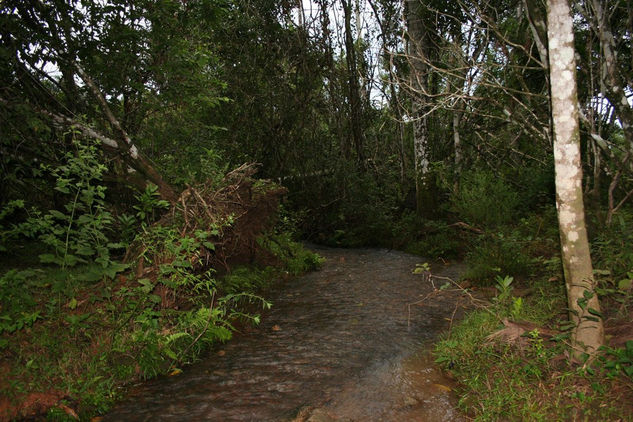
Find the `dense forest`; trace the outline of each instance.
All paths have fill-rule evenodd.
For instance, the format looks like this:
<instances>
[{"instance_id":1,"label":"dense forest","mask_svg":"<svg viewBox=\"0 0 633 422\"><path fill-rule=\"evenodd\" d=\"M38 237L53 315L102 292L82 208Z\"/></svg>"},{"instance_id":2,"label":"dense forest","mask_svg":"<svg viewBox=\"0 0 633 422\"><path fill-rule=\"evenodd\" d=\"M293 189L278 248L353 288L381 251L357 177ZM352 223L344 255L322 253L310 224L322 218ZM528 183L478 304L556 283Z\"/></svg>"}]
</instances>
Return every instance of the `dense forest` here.
<instances>
[{"instance_id":1,"label":"dense forest","mask_svg":"<svg viewBox=\"0 0 633 422\"><path fill-rule=\"evenodd\" d=\"M3 0L0 5L0 372L0 421L45 416L51 420L84 419L107 412L129 382L179 371L241 326L258 322L267 303L264 288L272 282L318 268L322 259L302 247L301 240L342 247L370 246L405 250L431 263L464 260L468 267L458 289L489 297L435 346L436 361L460 383L460 407L478 420L629 420L633 395L633 248L633 3L625 0L500 0L480 1L400 0L105 0Z\"/></svg>"}]
</instances>

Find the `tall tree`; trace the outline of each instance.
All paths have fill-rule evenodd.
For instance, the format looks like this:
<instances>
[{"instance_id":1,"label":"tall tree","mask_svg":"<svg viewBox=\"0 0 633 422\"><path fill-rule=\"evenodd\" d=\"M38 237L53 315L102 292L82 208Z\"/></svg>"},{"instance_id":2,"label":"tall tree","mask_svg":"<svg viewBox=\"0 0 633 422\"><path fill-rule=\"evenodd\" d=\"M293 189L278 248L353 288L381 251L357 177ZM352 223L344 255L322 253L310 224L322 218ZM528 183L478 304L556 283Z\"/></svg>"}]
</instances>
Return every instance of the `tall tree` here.
<instances>
[{"instance_id":1,"label":"tall tree","mask_svg":"<svg viewBox=\"0 0 633 422\"><path fill-rule=\"evenodd\" d=\"M584 214L577 92L573 26L568 0L548 0L548 31L551 96L554 136L554 151L556 182L556 196L564 272L571 320L575 323L572 340L575 356L580 357L583 353L594 354L603 342L604 330L600 314L600 307L596 293Z\"/></svg>"},{"instance_id":2,"label":"tall tree","mask_svg":"<svg viewBox=\"0 0 633 422\"><path fill-rule=\"evenodd\" d=\"M363 103L361 99L358 77L356 46L354 40L351 21L352 13L352 5L350 0L341 0L342 7L344 12L345 47L347 70L347 75L349 114L352 138L357 159L362 168L364 165L364 148L365 138L362 120L363 110Z\"/></svg>"},{"instance_id":3,"label":"tall tree","mask_svg":"<svg viewBox=\"0 0 633 422\"><path fill-rule=\"evenodd\" d=\"M412 93L412 107L415 179L416 193L416 207L419 214L424 214L428 207L427 201L429 194L430 153L428 123L428 116L430 97L429 77L430 71L429 55L431 49L428 24L430 20L424 16L427 9L423 7L421 0L407 0L408 57L410 64L410 78L409 87Z\"/></svg>"}]
</instances>

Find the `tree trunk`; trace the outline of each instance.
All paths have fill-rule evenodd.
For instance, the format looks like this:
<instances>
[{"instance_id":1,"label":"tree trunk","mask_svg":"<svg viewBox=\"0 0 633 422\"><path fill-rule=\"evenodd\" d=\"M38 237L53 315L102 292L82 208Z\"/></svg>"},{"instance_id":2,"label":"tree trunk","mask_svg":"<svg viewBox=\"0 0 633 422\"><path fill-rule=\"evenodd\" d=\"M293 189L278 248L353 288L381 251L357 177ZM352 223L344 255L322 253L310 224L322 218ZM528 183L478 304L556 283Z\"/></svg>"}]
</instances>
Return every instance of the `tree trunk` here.
<instances>
[{"instance_id":1,"label":"tree trunk","mask_svg":"<svg viewBox=\"0 0 633 422\"><path fill-rule=\"evenodd\" d=\"M627 78L619 71L617 53L613 33L609 23L608 16L604 9L604 2L597 0L591 0L591 5L593 14L591 19L593 30L597 35L600 41L600 47L604 61L604 73L602 79L605 88L603 93L614 108L617 116L621 124L625 138L628 142L629 149L633 152L633 109L627 99L627 93L632 88L627 82Z\"/></svg>"},{"instance_id":2,"label":"tree trunk","mask_svg":"<svg viewBox=\"0 0 633 422\"><path fill-rule=\"evenodd\" d=\"M97 100L108 121L119 136L115 137L114 141L124 161L132 170L141 174L146 180L155 184L162 198L172 203L177 202L178 196L172 186L164 180L147 159L141 155L129 136L123 128L110 109L103 95L90 76L77 64L75 66L81 79L85 82L88 87Z\"/></svg>"},{"instance_id":3,"label":"tree trunk","mask_svg":"<svg viewBox=\"0 0 633 422\"><path fill-rule=\"evenodd\" d=\"M419 215L427 215L431 212L430 207L430 188L429 184L430 162L427 113L429 97L429 83L428 56L427 51L429 47L423 20L420 0L407 0L407 21L409 41L408 46L408 57L410 65L410 89L412 93L412 107L415 179L416 191L416 207Z\"/></svg>"},{"instance_id":4,"label":"tree trunk","mask_svg":"<svg viewBox=\"0 0 633 422\"><path fill-rule=\"evenodd\" d=\"M364 155L364 133L362 123L362 102L361 100L356 58L356 53L351 25L352 5L348 0L341 0L344 12L345 38L346 60L348 75L348 97L350 112L350 123L354 147L359 165L363 168L365 164Z\"/></svg>"},{"instance_id":5,"label":"tree trunk","mask_svg":"<svg viewBox=\"0 0 633 422\"><path fill-rule=\"evenodd\" d=\"M462 111L460 104L461 104L461 100L458 100L459 103L456 109L453 110L452 121L453 136L454 150L454 179L454 190L456 194L459 190L460 181L462 173L462 167L463 157L462 144L460 136L460 123Z\"/></svg>"},{"instance_id":6,"label":"tree trunk","mask_svg":"<svg viewBox=\"0 0 633 422\"><path fill-rule=\"evenodd\" d=\"M547 72L548 68L548 52L546 43L547 31L547 27L543 13L536 2L529 0L523 0L522 3L528 23L540 57L540 63Z\"/></svg>"},{"instance_id":7,"label":"tree trunk","mask_svg":"<svg viewBox=\"0 0 633 422\"><path fill-rule=\"evenodd\" d=\"M554 151L556 182L556 196L564 272L571 320L575 323L572 339L573 355L579 359L585 352L592 356L603 343L604 332L599 303L595 291L595 285L585 222L582 189L582 178L576 81L575 57L572 22L568 0L548 0L548 30L551 95L554 136Z\"/></svg>"}]
</instances>

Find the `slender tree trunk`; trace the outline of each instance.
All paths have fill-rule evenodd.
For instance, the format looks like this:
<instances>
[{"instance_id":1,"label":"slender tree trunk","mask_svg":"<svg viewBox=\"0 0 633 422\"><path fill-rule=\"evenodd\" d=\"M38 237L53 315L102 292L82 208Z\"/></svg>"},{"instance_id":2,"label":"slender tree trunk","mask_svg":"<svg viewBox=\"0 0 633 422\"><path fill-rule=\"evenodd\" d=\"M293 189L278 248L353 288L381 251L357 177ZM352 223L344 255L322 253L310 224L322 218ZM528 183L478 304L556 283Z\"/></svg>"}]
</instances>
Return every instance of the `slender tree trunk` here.
<instances>
[{"instance_id":1,"label":"slender tree trunk","mask_svg":"<svg viewBox=\"0 0 633 422\"><path fill-rule=\"evenodd\" d=\"M430 194L428 177L430 172L430 157L427 114L428 105L429 79L427 46L428 42L424 25L420 0L407 0L407 6L408 10L407 21L409 39L408 48L408 56L410 64L410 87L412 94L412 107L415 179L416 191L416 206L418 214L424 215L429 213L429 198Z\"/></svg>"},{"instance_id":2,"label":"slender tree trunk","mask_svg":"<svg viewBox=\"0 0 633 422\"><path fill-rule=\"evenodd\" d=\"M76 68L80 77L84 81L95 97L108 121L118 135L114 140L123 159L133 171L140 173L146 180L155 184L158 188L159 194L166 200L172 203L177 202L178 196L172 186L164 180L149 161L141 155L129 136L111 111L102 93L87 73L77 64Z\"/></svg>"},{"instance_id":3,"label":"slender tree trunk","mask_svg":"<svg viewBox=\"0 0 633 422\"><path fill-rule=\"evenodd\" d=\"M585 222L582 189L582 178L576 82L575 54L571 13L568 0L548 0L548 30L552 112L553 117L557 207L562 251L562 255L570 318L576 325L571 339L575 355L578 359L583 353L594 354L603 343L604 332L595 285Z\"/></svg>"},{"instance_id":4,"label":"slender tree trunk","mask_svg":"<svg viewBox=\"0 0 633 422\"><path fill-rule=\"evenodd\" d=\"M541 64L547 72L549 64L547 45L547 26L544 15L537 3L531 0L522 0L523 6L532 36L536 44L539 53Z\"/></svg>"},{"instance_id":5,"label":"slender tree trunk","mask_svg":"<svg viewBox=\"0 0 633 422\"><path fill-rule=\"evenodd\" d=\"M627 83L627 79L620 71L618 65L617 53L614 36L609 23L608 16L604 9L604 1L598 0L592 0L590 4L592 9L592 18L593 29L599 38L600 42L600 47L604 61L604 73L602 81L606 89L604 93L614 108L617 116L621 123L625 139L628 141L630 150L633 151L633 109L627 99L627 93L632 87Z\"/></svg>"},{"instance_id":6,"label":"slender tree trunk","mask_svg":"<svg viewBox=\"0 0 633 422\"><path fill-rule=\"evenodd\" d=\"M364 167L364 133L362 125L362 104L358 76L355 45L351 25L352 6L350 1L346 0L341 0L344 12L345 38L346 59L348 75L348 97L350 112L350 123L352 134L352 138L358 162L362 169Z\"/></svg>"},{"instance_id":7,"label":"slender tree trunk","mask_svg":"<svg viewBox=\"0 0 633 422\"><path fill-rule=\"evenodd\" d=\"M455 176L454 187L455 193L457 193L459 189L461 175L462 173L462 167L463 157L462 144L460 136L460 124L462 112L461 106L458 105L457 109L453 110L452 121L453 136L454 150L454 178ZM461 103L461 99L457 101Z\"/></svg>"}]
</instances>

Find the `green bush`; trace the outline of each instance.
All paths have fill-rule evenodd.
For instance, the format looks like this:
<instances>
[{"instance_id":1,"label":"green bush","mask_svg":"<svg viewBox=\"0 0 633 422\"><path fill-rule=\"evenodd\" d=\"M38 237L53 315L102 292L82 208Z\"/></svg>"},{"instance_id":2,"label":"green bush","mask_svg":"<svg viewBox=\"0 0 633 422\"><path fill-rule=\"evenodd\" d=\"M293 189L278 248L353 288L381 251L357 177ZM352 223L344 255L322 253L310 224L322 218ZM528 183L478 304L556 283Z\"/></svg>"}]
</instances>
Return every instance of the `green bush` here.
<instances>
[{"instance_id":1,"label":"green bush","mask_svg":"<svg viewBox=\"0 0 633 422\"><path fill-rule=\"evenodd\" d=\"M520 189L520 196L519 200L521 209L532 210L536 209L545 204L555 204L555 178L554 171L553 156L546 157L551 161L546 165L538 165L534 164L525 166L520 166L513 169L515 174L510 175Z\"/></svg>"},{"instance_id":2,"label":"green bush","mask_svg":"<svg viewBox=\"0 0 633 422\"><path fill-rule=\"evenodd\" d=\"M469 268L464 277L472 280L481 281L490 280L499 274L504 275L519 276L528 274L532 260L526 253L525 242L515 231L509 235L505 235L501 233L493 235L486 235L467 253L466 262Z\"/></svg>"},{"instance_id":3,"label":"green bush","mask_svg":"<svg viewBox=\"0 0 633 422\"><path fill-rule=\"evenodd\" d=\"M360 171L354 164L343 165L334 172L314 179L309 186L301 185L290 189L290 197L296 209L309 211L296 214L301 217L300 225L305 236L309 238L317 237L318 241L333 246L354 247L370 245L374 246L393 247L395 242L399 242L394 231L402 211L402 194L399 179L390 174L382 174L372 170Z\"/></svg>"},{"instance_id":4,"label":"green bush","mask_svg":"<svg viewBox=\"0 0 633 422\"><path fill-rule=\"evenodd\" d=\"M248 292L254 292L266 286L271 280L274 271L272 267L261 269L249 266L241 266L232 269L230 273L226 274L218 283L220 290L227 293Z\"/></svg>"},{"instance_id":5,"label":"green bush","mask_svg":"<svg viewBox=\"0 0 633 422\"><path fill-rule=\"evenodd\" d=\"M592 256L595 267L609 272L611 276L619 280L626 277L628 272L633 272L633 237L633 212L626 210L621 210L615 215L612 224L603 228L592 241Z\"/></svg>"},{"instance_id":6,"label":"green bush","mask_svg":"<svg viewBox=\"0 0 633 422\"><path fill-rule=\"evenodd\" d=\"M293 275L299 275L319 268L323 261L320 256L304 248L300 243L296 242L291 239L291 234L286 232L275 234L271 234L258 238L258 244L270 252L282 262L286 270Z\"/></svg>"},{"instance_id":7,"label":"green bush","mask_svg":"<svg viewBox=\"0 0 633 422\"><path fill-rule=\"evenodd\" d=\"M408 254L409 253L435 259L441 258L450 259L458 257L460 254L462 247L461 241L455 237L454 233L450 233L450 229L449 229L427 235L422 239L417 241L413 241L406 245L405 250Z\"/></svg>"},{"instance_id":8,"label":"green bush","mask_svg":"<svg viewBox=\"0 0 633 422\"><path fill-rule=\"evenodd\" d=\"M620 349L605 348L592 368L579 368L560 360L566 346L566 337L560 334L550 337L544 329L567 303L562 284L553 284L543 279L533 281L533 289L539 293L522 298L512 297L511 279L498 277L497 286L501 293L491 306L470 312L435 345L434 354L437 362L459 382L459 407L476 421L508 420L551 421L574 420L583 415L582 420L630 420L630 405L621 397L621 388L631 383L625 378L633 375L633 341ZM523 330L521 337L514 337L517 329ZM535 323L530 328L524 321Z\"/></svg>"},{"instance_id":9,"label":"green bush","mask_svg":"<svg viewBox=\"0 0 633 422\"><path fill-rule=\"evenodd\" d=\"M507 224L516 219L520 201L518 193L514 190L501 178L490 172L478 170L466 173L462 179L458 193L451 198L452 210L461 218L470 224L492 228Z\"/></svg>"},{"instance_id":10,"label":"green bush","mask_svg":"<svg viewBox=\"0 0 633 422\"><path fill-rule=\"evenodd\" d=\"M29 280L35 277L36 270L26 270L20 271L14 270L10 270L0 277L0 320L0 335L4 332L12 333L32 325L37 319L41 318L41 311L35 307L36 303L29 288ZM4 342L0 338L0 350Z\"/></svg>"}]
</instances>

